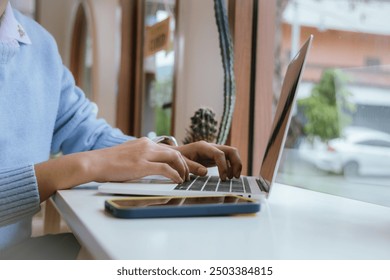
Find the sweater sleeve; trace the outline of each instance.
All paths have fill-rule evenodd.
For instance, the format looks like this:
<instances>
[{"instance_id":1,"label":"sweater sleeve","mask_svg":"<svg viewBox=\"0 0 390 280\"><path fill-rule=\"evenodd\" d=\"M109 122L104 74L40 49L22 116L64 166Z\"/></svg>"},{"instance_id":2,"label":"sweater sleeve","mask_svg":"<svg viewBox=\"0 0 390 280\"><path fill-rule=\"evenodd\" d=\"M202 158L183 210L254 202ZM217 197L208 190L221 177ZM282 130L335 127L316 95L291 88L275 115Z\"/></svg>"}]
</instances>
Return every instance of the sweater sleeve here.
<instances>
[{"instance_id":1,"label":"sweater sleeve","mask_svg":"<svg viewBox=\"0 0 390 280\"><path fill-rule=\"evenodd\" d=\"M2 226L20 220L25 217L31 216L40 210L40 201L34 169L33 165L27 165L25 166L0 170L0 226Z\"/></svg>"},{"instance_id":2,"label":"sweater sleeve","mask_svg":"<svg viewBox=\"0 0 390 280\"><path fill-rule=\"evenodd\" d=\"M86 98L81 89L76 86L73 76L67 68L63 66L62 84L61 93L51 149L53 153L63 152L65 154L96 149L113 146L135 138L123 134L119 129L113 129L104 119L97 119L97 106Z\"/></svg>"}]
</instances>

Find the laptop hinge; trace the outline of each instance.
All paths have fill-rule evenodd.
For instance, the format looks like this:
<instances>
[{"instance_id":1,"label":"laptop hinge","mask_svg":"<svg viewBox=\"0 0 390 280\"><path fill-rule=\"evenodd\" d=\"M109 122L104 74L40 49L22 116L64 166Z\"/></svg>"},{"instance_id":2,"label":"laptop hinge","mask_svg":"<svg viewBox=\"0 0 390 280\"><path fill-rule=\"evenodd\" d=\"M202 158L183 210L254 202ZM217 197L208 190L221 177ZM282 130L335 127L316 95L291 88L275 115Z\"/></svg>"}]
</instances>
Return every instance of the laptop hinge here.
<instances>
[{"instance_id":1,"label":"laptop hinge","mask_svg":"<svg viewBox=\"0 0 390 280\"><path fill-rule=\"evenodd\" d=\"M264 192L268 193L269 187L268 185L263 178L259 177L261 178L256 178L256 182L261 190L263 192Z\"/></svg>"}]
</instances>

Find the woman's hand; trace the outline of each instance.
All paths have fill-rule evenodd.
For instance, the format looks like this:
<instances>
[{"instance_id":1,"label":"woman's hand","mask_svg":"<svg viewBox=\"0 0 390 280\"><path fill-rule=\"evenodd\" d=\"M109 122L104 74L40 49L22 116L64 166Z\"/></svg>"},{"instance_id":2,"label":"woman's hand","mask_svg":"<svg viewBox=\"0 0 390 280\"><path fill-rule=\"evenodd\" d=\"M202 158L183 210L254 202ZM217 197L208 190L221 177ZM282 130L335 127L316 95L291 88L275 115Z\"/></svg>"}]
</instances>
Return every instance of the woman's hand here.
<instances>
[{"instance_id":1,"label":"woman's hand","mask_svg":"<svg viewBox=\"0 0 390 280\"><path fill-rule=\"evenodd\" d=\"M100 162L100 169L97 165L95 169L96 178L94 181L102 182L109 181L126 181L141 178L148 175L161 175L166 177L177 183L181 183L185 180L189 180L189 173L201 176L207 175L207 167L217 166L222 180L230 179L234 177L239 177L241 173L242 165L237 149L232 147L213 144L201 141L177 147L161 144L157 144L146 138L141 138L110 148L90 152L94 158L93 162Z\"/></svg>"},{"instance_id":2,"label":"woman's hand","mask_svg":"<svg viewBox=\"0 0 390 280\"><path fill-rule=\"evenodd\" d=\"M165 145L160 145L155 143L147 138L140 138L113 147L67 155L34 165L41 202L45 200L58 190L71 188L78 185L92 181L101 182L106 182L113 181L122 182L141 178L150 175L161 175L166 177L177 183L181 183L189 177L189 170L186 161L179 151L174 150Z\"/></svg>"},{"instance_id":3,"label":"woman's hand","mask_svg":"<svg viewBox=\"0 0 390 280\"><path fill-rule=\"evenodd\" d=\"M177 184L189 179L189 172L203 177L207 172L207 167L217 166L222 180L240 176L242 165L237 149L227 146L212 144L202 141L176 147L155 143L147 138L140 138L113 147L68 155L34 165L41 201L45 200L60 189L67 189L90 181L103 182L115 181L121 182L138 179L150 175L161 175L170 179Z\"/></svg>"},{"instance_id":4,"label":"woman's hand","mask_svg":"<svg viewBox=\"0 0 390 280\"><path fill-rule=\"evenodd\" d=\"M239 178L242 170L242 163L237 149L233 147L208 143L204 141L200 141L185 145L171 148L180 151L184 157L188 166L190 172L196 175L203 176L207 174L207 167L217 166L218 168L219 174L222 180L230 179L234 177Z\"/></svg>"},{"instance_id":5,"label":"woman's hand","mask_svg":"<svg viewBox=\"0 0 390 280\"><path fill-rule=\"evenodd\" d=\"M169 146L157 144L147 138L139 138L141 139L132 140L114 147L88 152L94 165L93 164L94 181L102 182L111 181L125 181L137 179L150 175L161 175L166 177L177 183L181 183L189 177L189 169L185 160L179 151L168 148Z\"/></svg>"}]
</instances>

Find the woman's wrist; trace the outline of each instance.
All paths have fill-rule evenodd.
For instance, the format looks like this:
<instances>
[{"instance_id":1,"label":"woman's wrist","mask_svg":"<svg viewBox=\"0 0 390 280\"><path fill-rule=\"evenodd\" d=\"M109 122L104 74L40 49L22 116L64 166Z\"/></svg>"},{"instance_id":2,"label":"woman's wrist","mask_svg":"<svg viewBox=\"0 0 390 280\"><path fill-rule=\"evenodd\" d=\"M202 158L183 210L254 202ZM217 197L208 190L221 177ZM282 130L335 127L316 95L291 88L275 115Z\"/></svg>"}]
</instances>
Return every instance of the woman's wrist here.
<instances>
[{"instance_id":1,"label":"woman's wrist","mask_svg":"<svg viewBox=\"0 0 390 280\"><path fill-rule=\"evenodd\" d=\"M94 173L92 154L86 153L79 153L63 156L37 164L34 167L38 185L41 201L45 200L55 193L57 190L68 189L81 184L93 181Z\"/></svg>"}]
</instances>

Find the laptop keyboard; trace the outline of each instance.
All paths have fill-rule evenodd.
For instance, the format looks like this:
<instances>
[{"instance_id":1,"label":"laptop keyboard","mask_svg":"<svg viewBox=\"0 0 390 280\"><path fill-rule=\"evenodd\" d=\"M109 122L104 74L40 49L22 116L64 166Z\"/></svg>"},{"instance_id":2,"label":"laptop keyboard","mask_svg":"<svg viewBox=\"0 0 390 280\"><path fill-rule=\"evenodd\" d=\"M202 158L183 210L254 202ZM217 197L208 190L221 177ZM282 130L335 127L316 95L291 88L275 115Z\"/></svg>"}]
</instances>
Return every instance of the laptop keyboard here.
<instances>
[{"instance_id":1,"label":"laptop keyboard","mask_svg":"<svg viewBox=\"0 0 390 280\"><path fill-rule=\"evenodd\" d=\"M220 180L219 176L209 176L201 177L192 175L190 180L176 186L174 190L198 191L224 192L241 193L251 193L251 192L247 178L245 177L229 179L225 181Z\"/></svg>"}]
</instances>

